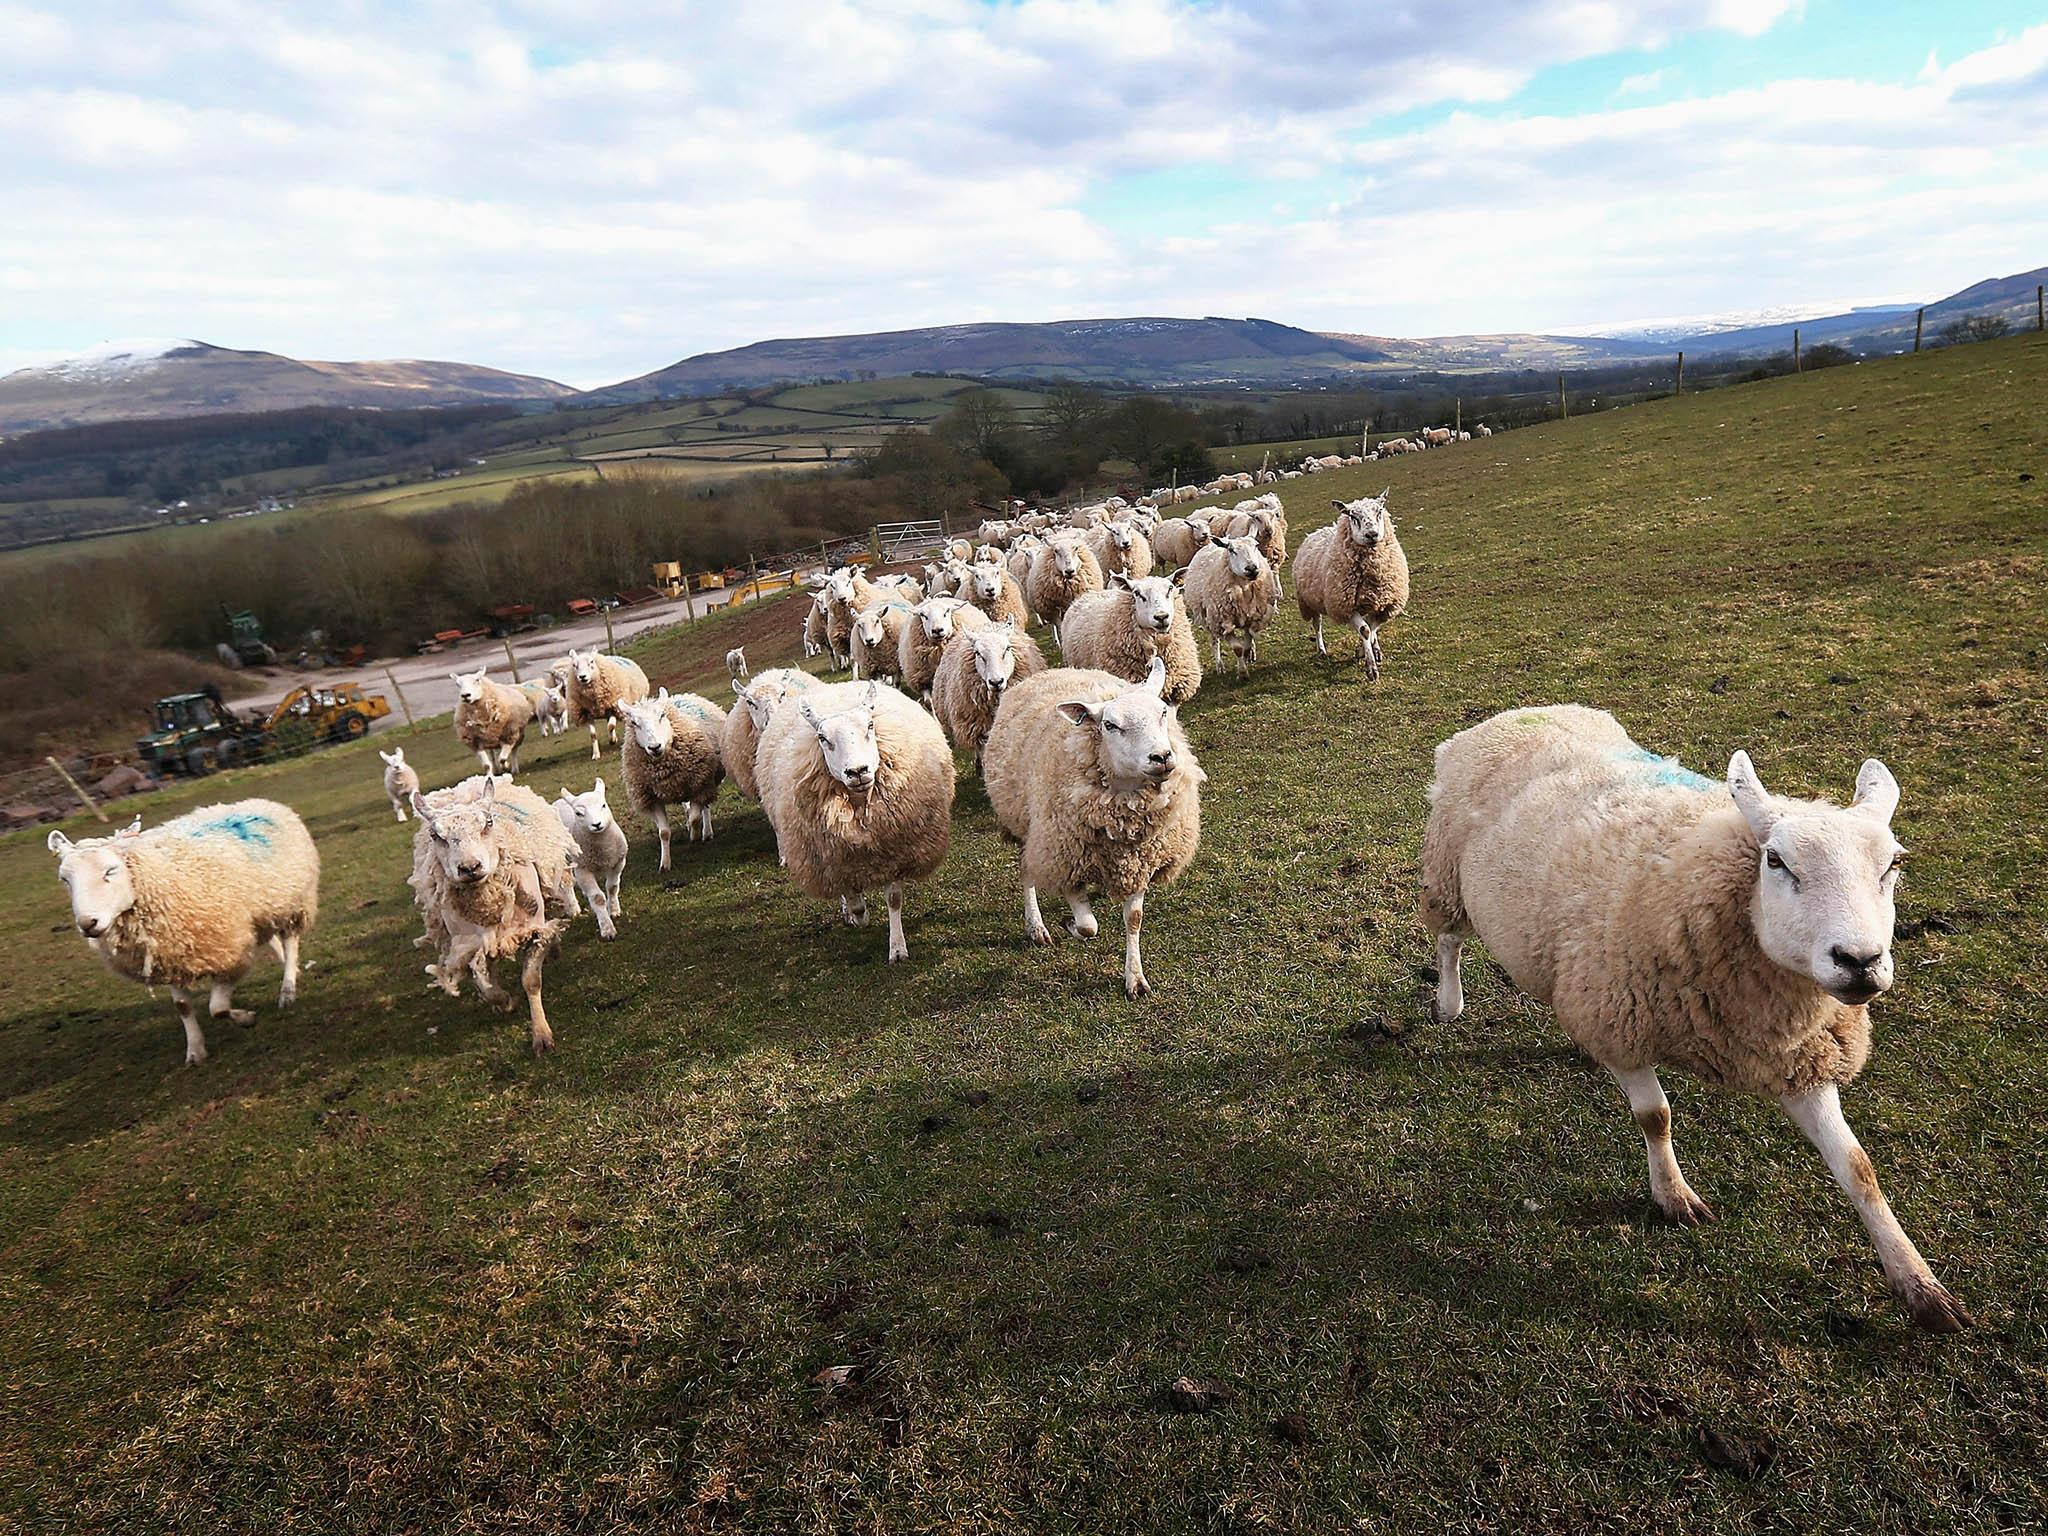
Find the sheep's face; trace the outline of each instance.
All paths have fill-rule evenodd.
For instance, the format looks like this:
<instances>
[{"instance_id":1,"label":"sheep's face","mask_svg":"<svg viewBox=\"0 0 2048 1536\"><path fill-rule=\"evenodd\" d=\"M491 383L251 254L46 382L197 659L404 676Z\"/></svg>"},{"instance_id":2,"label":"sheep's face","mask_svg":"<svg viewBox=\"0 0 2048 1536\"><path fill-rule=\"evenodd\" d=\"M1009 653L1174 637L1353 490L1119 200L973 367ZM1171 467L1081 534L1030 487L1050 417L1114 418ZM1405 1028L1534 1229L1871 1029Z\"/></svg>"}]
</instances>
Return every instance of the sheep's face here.
<instances>
[{"instance_id":1,"label":"sheep's face","mask_svg":"<svg viewBox=\"0 0 2048 1536\"><path fill-rule=\"evenodd\" d=\"M398 747L389 752L379 750L378 756L388 767L396 769L406 767L403 747Z\"/></svg>"},{"instance_id":2,"label":"sheep's face","mask_svg":"<svg viewBox=\"0 0 2048 1536\"><path fill-rule=\"evenodd\" d=\"M758 733L766 729L779 705L788 697L791 690L786 681L774 678L762 678L739 690L737 697L738 704L745 709Z\"/></svg>"},{"instance_id":3,"label":"sheep's face","mask_svg":"<svg viewBox=\"0 0 2048 1536\"><path fill-rule=\"evenodd\" d=\"M483 696L483 688L488 670L479 670L472 673L450 673L456 685L459 699L465 703L475 703L480 701Z\"/></svg>"},{"instance_id":4,"label":"sheep's face","mask_svg":"<svg viewBox=\"0 0 2048 1536\"><path fill-rule=\"evenodd\" d=\"M1332 502L1341 512L1340 522L1350 542L1371 551L1391 532L1391 521L1386 505L1387 490L1376 497L1365 497L1348 503L1340 501Z\"/></svg>"},{"instance_id":5,"label":"sheep's face","mask_svg":"<svg viewBox=\"0 0 2048 1536\"><path fill-rule=\"evenodd\" d=\"M828 578L827 590L831 597L842 603L851 602L854 596L854 572L849 568L841 568L833 571Z\"/></svg>"},{"instance_id":6,"label":"sheep's face","mask_svg":"<svg viewBox=\"0 0 2048 1536\"><path fill-rule=\"evenodd\" d=\"M1268 569L1267 562L1255 538L1251 537L1225 538L1221 543L1225 551L1232 577L1239 582L1251 582L1262 578Z\"/></svg>"},{"instance_id":7,"label":"sheep's face","mask_svg":"<svg viewBox=\"0 0 2048 1536\"><path fill-rule=\"evenodd\" d=\"M132 875L127 862L114 844L138 830L133 827L113 838L74 843L64 833L52 831L46 845L59 856L58 877L69 893L75 926L88 939L101 937L134 905L135 896Z\"/></svg>"},{"instance_id":8,"label":"sheep's face","mask_svg":"<svg viewBox=\"0 0 2048 1536\"><path fill-rule=\"evenodd\" d=\"M917 609L917 619L924 636L932 642L942 642L954 634L955 616L963 604L957 599L946 598L928 602Z\"/></svg>"},{"instance_id":9,"label":"sheep's face","mask_svg":"<svg viewBox=\"0 0 2048 1536\"><path fill-rule=\"evenodd\" d=\"M885 631L884 610L879 606L860 612L855 616L852 629L864 646L872 650L881 647Z\"/></svg>"},{"instance_id":10,"label":"sheep's face","mask_svg":"<svg viewBox=\"0 0 2048 1536\"><path fill-rule=\"evenodd\" d=\"M1145 680L1110 699L1098 702L1072 701L1058 706L1060 715L1076 728L1094 732L1098 738L1098 759L1112 784L1124 787L1160 783L1174 772L1179 760L1172 734L1177 712L1162 700L1166 671L1164 662L1155 657Z\"/></svg>"},{"instance_id":11,"label":"sheep's face","mask_svg":"<svg viewBox=\"0 0 2048 1536\"><path fill-rule=\"evenodd\" d=\"M1209 543L1213 537L1211 529L1206 519L1189 516L1179 520L1189 533L1198 547Z\"/></svg>"},{"instance_id":12,"label":"sheep's face","mask_svg":"<svg viewBox=\"0 0 2048 1536\"><path fill-rule=\"evenodd\" d=\"M602 778L598 778L593 789L582 794L574 794L564 788L560 793L558 803L568 811L567 822L574 830L589 835L603 834L612 824L612 814L609 808L605 783Z\"/></svg>"},{"instance_id":13,"label":"sheep's face","mask_svg":"<svg viewBox=\"0 0 2048 1536\"><path fill-rule=\"evenodd\" d=\"M1180 594L1179 577L1178 573L1171 577L1153 576L1135 580L1119 576L1115 584L1130 592L1134 627L1141 633L1164 635L1172 629L1175 605Z\"/></svg>"},{"instance_id":14,"label":"sheep's face","mask_svg":"<svg viewBox=\"0 0 2048 1536\"><path fill-rule=\"evenodd\" d=\"M577 681L587 685L593 682L597 676L599 654L596 650L586 651L577 651L572 649L570 653L572 672Z\"/></svg>"},{"instance_id":15,"label":"sheep's face","mask_svg":"<svg viewBox=\"0 0 2048 1536\"><path fill-rule=\"evenodd\" d=\"M1128 553L1133 546L1133 538L1134 530L1126 523L1113 523L1108 525L1106 530L1109 543L1119 553Z\"/></svg>"},{"instance_id":16,"label":"sheep's face","mask_svg":"<svg viewBox=\"0 0 2048 1536\"><path fill-rule=\"evenodd\" d=\"M669 749L674 740L674 724L669 712L667 690L663 689L655 699L621 705L621 712L625 717L634 740L642 752L651 757L659 757Z\"/></svg>"},{"instance_id":17,"label":"sheep's face","mask_svg":"<svg viewBox=\"0 0 2048 1536\"><path fill-rule=\"evenodd\" d=\"M1063 580L1074 580L1081 571L1081 560L1079 546L1069 541L1062 541L1048 546L1054 568Z\"/></svg>"},{"instance_id":18,"label":"sheep's face","mask_svg":"<svg viewBox=\"0 0 2048 1536\"><path fill-rule=\"evenodd\" d=\"M993 603L1001 596L1003 588L1004 569L998 562L976 563L969 571L973 593L976 600L982 603Z\"/></svg>"},{"instance_id":19,"label":"sheep's face","mask_svg":"<svg viewBox=\"0 0 2048 1536\"><path fill-rule=\"evenodd\" d=\"M872 788L879 773L880 756L876 725L877 690L871 683L867 691L867 702L825 717L817 714L808 701L799 704L805 721L815 733L823 761L832 777L851 790L864 791Z\"/></svg>"},{"instance_id":20,"label":"sheep's face","mask_svg":"<svg viewBox=\"0 0 2048 1536\"><path fill-rule=\"evenodd\" d=\"M1863 1004L1889 988L1896 978L1892 951L1896 890L1904 852L1888 825L1899 799L1899 785L1876 758L1863 763L1850 807L1773 800L1764 789L1746 753L1737 752L1729 765L1728 788L1758 844L1758 881L1752 904L1752 923L1761 947L1772 962L1809 979L1843 1003Z\"/></svg>"},{"instance_id":21,"label":"sheep's face","mask_svg":"<svg viewBox=\"0 0 2048 1536\"><path fill-rule=\"evenodd\" d=\"M726 658L729 669L735 670L744 669L746 662L743 648L736 647L728 651Z\"/></svg>"},{"instance_id":22,"label":"sheep's face","mask_svg":"<svg viewBox=\"0 0 2048 1536\"><path fill-rule=\"evenodd\" d=\"M1015 624L1007 620L1003 625L986 627L972 632L967 637L976 674L991 694L1000 694L1014 675L1017 658L1014 646Z\"/></svg>"},{"instance_id":23,"label":"sheep's face","mask_svg":"<svg viewBox=\"0 0 2048 1536\"><path fill-rule=\"evenodd\" d=\"M412 807L427 831L430 849L450 882L457 885L475 885L489 879L499 867L500 852L495 836L498 811L491 782L487 780L482 799L430 812L423 797L414 793Z\"/></svg>"}]
</instances>

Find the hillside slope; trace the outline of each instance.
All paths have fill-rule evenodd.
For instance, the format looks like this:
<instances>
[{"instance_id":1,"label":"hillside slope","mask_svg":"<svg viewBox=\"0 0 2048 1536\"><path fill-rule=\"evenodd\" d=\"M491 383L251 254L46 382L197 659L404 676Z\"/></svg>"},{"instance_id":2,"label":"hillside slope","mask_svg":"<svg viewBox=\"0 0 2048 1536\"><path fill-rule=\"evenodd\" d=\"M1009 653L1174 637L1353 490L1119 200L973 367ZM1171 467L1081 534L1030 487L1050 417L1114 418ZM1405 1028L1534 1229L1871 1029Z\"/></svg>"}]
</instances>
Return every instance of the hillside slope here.
<instances>
[{"instance_id":1,"label":"hillside slope","mask_svg":"<svg viewBox=\"0 0 2048 1536\"><path fill-rule=\"evenodd\" d=\"M639 822L617 944L578 924L547 971L557 1054L529 1060L521 1022L423 992L404 877L411 829L390 820L366 746L160 796L149 820L202 799L268 793L303 812L324 852L323 921L297 1011L209 1029L214 1061L184 1072L168 1002L106 976L70 929L40 833L0 838L0 1378L0 1509L82 1528L330 1528L336 1507L363 1529L1514 1531L2027 1528L2044 1496L2048 1190L2035 1111L2048 1087L2048 882L2040 797L2048 714L2047 342L2022 337L1589 416L1283 487L1296 539L1346 496L1388 483L1416 586L1378 687L1315 657L1289 605L1247 685L1211 679L1182 715L1207 772L1202 851L1183 883L1147 902L1148 1000L1121 998L1115 941L1025 943L1014 870L977 783L962 781L948 863L907 901L909 964L790 888L759 810L726 795L713 844L681 845L665 880ZM1672 1229L1647 1201L1640 1140L1612 1086L1483 960L1467 960L1468 1014L1431 1026L1413 895L1432 744L1500 707L1563 698L1613 707L1644 744L1713 773L1742 745L1776 789L1846 795L1862 756L1883 755L1904 786L1899 988L1879 1006L1875 1060L1844 1100L1903 1221L1982 1326L1950 1341L1910 1337L1847 1202L1777 1111L1669 1076L1682 1158L1720 1223ZM589 784L587 749L574 735L532 746L534 785ZM640 651L660 682L720 652L711 630ZM408 740L430 783L469 771L444 724ZM1227 1387L1209 1413L1176 1413L1167 1387L1182 1374Z\"/></svg>"}]
</instances>

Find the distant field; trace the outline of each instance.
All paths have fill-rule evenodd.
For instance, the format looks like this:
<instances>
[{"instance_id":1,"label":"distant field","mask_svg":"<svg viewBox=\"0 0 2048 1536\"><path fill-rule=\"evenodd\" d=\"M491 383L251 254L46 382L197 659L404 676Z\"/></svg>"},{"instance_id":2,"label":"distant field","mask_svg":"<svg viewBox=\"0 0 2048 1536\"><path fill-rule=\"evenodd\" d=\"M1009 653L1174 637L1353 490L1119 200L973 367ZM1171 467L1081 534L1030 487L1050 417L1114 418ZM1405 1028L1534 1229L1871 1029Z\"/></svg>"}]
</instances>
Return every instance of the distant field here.
<instances>
[{"instance_id":1,"label":"distant field","mask_svg":"<svg viewBox=\"0 0 2048 1536\"><path fill-rule=\"evenodd\" d=\"M1182 715L1205 770L1202 849L1185 880L1146 903L1147 1000L1122 998L1114 937L1036 949L1023 938L1015 869L977 780L961 778L947 863L906 901L910 962L791 888L760 810L725 791L712 844L679 843L667 877L637 816L618 942L578 922L547 971L557 1054L530 1059L521 1022L426 992L405 878L411 829L392 822L367 743L134 801L150 822L208 799L271 794L304 813L323 851L322 918L298 1009L278 1015L267 959L241 994L258 1021L210 1026L211 1063L186 1071L168 999L106 975L71 929L40 828L0 839L0 1526L75 1531L612 1531L1214 1533L1951 1532L2038 1531L2048 1499L2048 1163L2037 1122L2048 1090L2048 828L2041 813L2048 723L2048 341L2027 337L1664 401L1280 486L1297 541L1341 497L1388 485L1415 586L1378 685L1318 657L1289 601L1248 684L1210 677ZM1424 1015L1431 950L1413 915L1432 745L1498 708L1557 699L1612 707L1643 744L1715 775L1741 745L1775 789L1845 796L1864 755L1884 756L1904 787L1899 987L1878 1004L1876 1054L1845 1105L1903 1222L1980 1324L1946 1340L1913 1334L1840 1190L1777 1110L1669 1074L1680 1157L1719 1223L1673 1228L1649 1203L1640 1139L1611 1083L1479 953L1467 958L1468 1014L1445 1026ZM656 680L727 698L719 658L738 639L756 668L795 656L802 596L655 637L640 650ZM585 737L535 744L526 776L543 794L592 778ZM444 721L402 738L433 784L470 771ZM1208 1412L1176 1412L1178 1377L1221 1384Z\"/></svg>"}]
</instances>

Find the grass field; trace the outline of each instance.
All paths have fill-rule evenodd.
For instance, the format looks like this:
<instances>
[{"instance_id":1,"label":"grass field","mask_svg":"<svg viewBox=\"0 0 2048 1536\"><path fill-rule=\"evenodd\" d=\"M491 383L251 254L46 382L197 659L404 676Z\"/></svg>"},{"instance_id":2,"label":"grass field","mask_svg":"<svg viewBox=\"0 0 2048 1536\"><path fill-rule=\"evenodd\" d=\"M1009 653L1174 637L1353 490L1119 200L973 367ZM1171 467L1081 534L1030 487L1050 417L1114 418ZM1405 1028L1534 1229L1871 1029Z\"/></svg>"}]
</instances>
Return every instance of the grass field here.
<instances>
[{"instance_id":1,"label":"grass field","mask_svg":"<svg viewBox=\"0 0 2048 1536\"><path fill-rule=\"evenodd\" d=\"M522 1023L424 992L405 885L409 829L393 824L367 747L234 775L207 796L277 795L304 813L324 852L323 913L299 1010L211 1029L212 1062L186 1071L169 1001L103 975L72 930L40 831L0 839L0 1501L23 1530L1410 1531L2037 1529L2048 1488L2048 1181L2035 1120L2048 1087L2044 755L2048 732L2048 345L2030 336L1667 401L1281 486L1297 539L1341 496L1387 484L1416 585L1378 686L1315 656L1291 611L1269 633L1250 684L1211 679L1183 716L1208 774L1203 850L1184 882L1147 903L1148 1000L1122 999L1114 939L1034 951L980 785L962 780L948 864L908 900L909 965L885 967L880 930L842 928L788 886L760 813L727 792L709 848L682 845L666 880L639 825L618 943L579 925L548 972L558 1053L531 1060ZM1883 755L1904 785L1899 987L1879 1005L1875 1059L1845 1100L1903 1221L1980 1326L1951 1340L1916 1335L1891 1300L1851 1209L1777 1110L1668 1077L1682 1158L1719 1224L1673 1229L1649 1205L1639 1138L1610 1083L1484 961L1467 960L1468 1013L1431 1027L1413 897L1431 745L1497 708L1560 699L1612 707L1643 743L1712 773L1745 745L1774 789L1844 796L1864 755ZM657 677L693 676L760 609L657 642ZM588 751L566 736L533 756L533 785L588 784ZM445 728L408 742L431 781L467 771ZM1176 1412L1167 1387L1184 1373L1226 1389L1209 1412ZM189 789L144 804L151 820L196 801Z\"/></svg>"}]
</instances>

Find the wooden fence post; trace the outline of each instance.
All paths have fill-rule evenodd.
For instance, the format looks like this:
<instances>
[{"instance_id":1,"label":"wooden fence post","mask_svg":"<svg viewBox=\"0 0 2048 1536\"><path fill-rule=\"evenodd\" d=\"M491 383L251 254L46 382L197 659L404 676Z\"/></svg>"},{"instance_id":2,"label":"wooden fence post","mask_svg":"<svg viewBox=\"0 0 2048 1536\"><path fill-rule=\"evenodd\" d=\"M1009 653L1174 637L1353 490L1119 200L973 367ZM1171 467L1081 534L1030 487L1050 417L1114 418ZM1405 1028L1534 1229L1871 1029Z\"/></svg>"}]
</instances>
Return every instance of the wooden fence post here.
<instances>
[{"instance_id":1,"label":"wooden fence post","mask_svg":"<svg viewBox=\"0 0 2048 1536\"><path fill-rule=\"evenodd\" d=\"M695 608L692 584L687 578L684 584L684 596L686 607L686 614L689 620L694 622L697 616Z\"/></svg>"},{"instance_id":2,"label":"wooden fence post","mask_svg":"<svg viewBox=\"0 0 2048 1536\"><path fill-rule=\"evenodd\" d=\"M408 727L414 726L416 721L410 705L391 668L384 668L387 680L405 716Z\"/></svg>"},{"instance_id":3,"label":"wooden fence post","mask_svg":"<svg viewBox=\"0 0 2048 1536\"><path fill-rule=\"evenodd\" d=\"M2037 331L2048 331L2048 305L2044 305L2044 289L2048 289L2048 285L2037 284Z\"/></svg>"},{"instance_id":4,"label":"wooden fence post","mask_svg":"<svg viewBox=\"0 0 2048 1536\"><path fill-rule=\"evenodd\" d=\"M1562 372L1558 376L1558 400L1560 416L1560 420L1567 419L1568 413L1567 409L1565 379Z\"/></svg>"},{"instance_id":5,"label":"wooden fence post","mask_svg":"<svg viewBox=\"0 0 2048 1536\"><path fill-rule=\"evenodd\" d=\"M604 618L607 638L607 652L615 654L615 641L613 632L612 607L608 605L602 609Z\"/></svg>"},{"instance_id":6,"label":"wooden fence post","mask_svg":"<svg viewBox=\"0 0 2048 1536\"><path fill-rule=\"evenodd\" d=\"M1800 328L1795 327L1793 333L1793 353L1795 373L1803 372Z\"/></svg>"},{"instance_id":7,"label":"wooden fence post","mask_svg":"<svg viewBox=\"0 0 2048 1536\"><path fill-rule=\"evenodd\" d=\"M106 823L109 819L84 788L54 756L50 756L45 758L49 766L56 770L93 815L102 823Z\"/></svg>"},{"instance_id":8,"label":"wooden fence post","mask_svg":"<svg viewBox=\"0 0 2048 1536\"><path fill-rule=\"evenodd\" d=\"M1922 332L1924 325L1924 307L1917 312L1915 334L1913 350L1916 355L1921 350Z\"/></svg>"},{"instance_id":9,"label":"wooden fence post","mask_svg":"<svg viewBox=\"0 0 2048 1536\"><path fill-rule=\"evenodd\" d=\"M1682 396L1683 390L1684 360L1684 353L1681 349L1677 354L1675 390L1675 395Z\"/></svg>"},{"instance_id":10,"label":"wooden fence post","mask_svg":"<svg viewBox=\"0 0 2048 1536\"><path fill-rule=\"evenodd\" d=\"M1454 430L1462 433L1462 397L1455 399L1454 410Z\"/></svg>"},{"instance_id":11,"label":"wooden fence post","mask_svg":"<svg viewBox=\"0 0 2048 1536\"><path fill-rule=\"evenodd\" d=\"M503 643L512 680L516 686L520 683L521 679L510 637L503 637Z\"/></svg>"}]
</instances>

